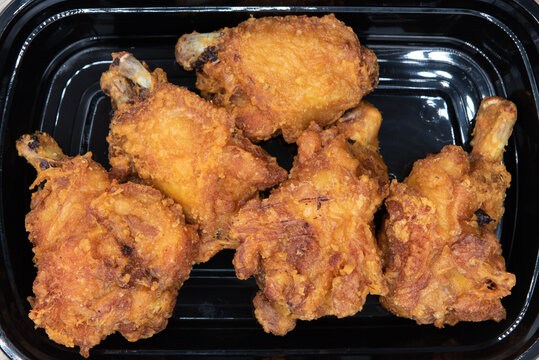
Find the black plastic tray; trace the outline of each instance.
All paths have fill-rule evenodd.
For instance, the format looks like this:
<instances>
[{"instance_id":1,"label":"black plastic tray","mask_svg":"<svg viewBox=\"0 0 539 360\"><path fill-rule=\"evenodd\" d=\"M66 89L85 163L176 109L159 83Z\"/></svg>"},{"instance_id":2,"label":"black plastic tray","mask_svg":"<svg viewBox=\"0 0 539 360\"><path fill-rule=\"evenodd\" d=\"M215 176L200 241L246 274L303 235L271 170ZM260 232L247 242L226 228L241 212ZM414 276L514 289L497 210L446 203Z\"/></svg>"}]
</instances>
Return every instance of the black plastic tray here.
<instances>
[{"instance_id":1,"label":"black plastic tray","mask_svg":"<svg viewBox=\"0 0 539 360\"><path fill-rule=\"evenodd\" d=\"M519 117L504 159L514 179L506 199L506 212L498 231L509 270L518 276L512 295L503 300L508 316L503 322L464 323L439 329L392 316L380 306L376 297L369 297L363 311L353 317L340 320L330 317L310 322L299 322L297 328L283 338L265 334L253 317L251 300L257 288L253 280L238 281L231 264L232 252L223 252L207 264L196 266L180 293L175 311L166 330L147 340L130 343L117 334L109 337L90 352L93 359L161 358L275 358L279 359L464 358L486 359L509 358L534 358L538 352L537 338L539 299L535 285L538 276L539 172L539 99L538 6L532 1L426 1L380 2L293 2L295 6L242 2L230 7L219 2L61 1L14 1L0 16L0 89L1 133L0 182L0 348L13 359L80 359L76 349L69 349L51 342L42 329L35 330L28 315L34 272L31 247L24 228L24 217L29 208L29 186L36 174L16 153L14 142L22 134L39 129L51 133L68 155L92 151L96 160L107 165L107 135L111 109L109 100L99 89L99 76L108 67L112 51L129 50L152 67L163 67L171 82L194 89L195 74L183 71L174 61L173 48L178 35L195 30L202 32L235 25L251 16L298 14L321 15L332 12L356 31L362 43L375 51L380 63L380 86L366 98L380 109L384 117L380 135L381 152L393 177L405 178L414 161L449 144L468 145L473 118L482 97L493 95L505 96L517 104ZM263 145L288 167L295 148L275 139Z\"/></svg>"}]
</instances>

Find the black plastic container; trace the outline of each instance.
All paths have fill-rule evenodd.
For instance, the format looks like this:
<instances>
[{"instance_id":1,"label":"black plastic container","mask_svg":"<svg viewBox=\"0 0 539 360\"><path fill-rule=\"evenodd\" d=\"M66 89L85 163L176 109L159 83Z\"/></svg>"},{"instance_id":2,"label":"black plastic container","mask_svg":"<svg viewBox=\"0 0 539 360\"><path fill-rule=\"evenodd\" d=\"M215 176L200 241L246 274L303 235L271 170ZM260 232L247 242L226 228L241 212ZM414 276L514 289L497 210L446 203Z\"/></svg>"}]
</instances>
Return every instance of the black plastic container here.
<instances>
[{"instance_id":1,"label":"black plastic container","mask_svg":"<svg viewBox=\"0 0 539 360\"><path fill-rule=\"evenodd\" d=\"M498 231L509 270L518 276L512 294L503 300L508 317L502 322L462 323L442 329L417 325L412 321L395 317L384 310L374 296L369 297L363 311L353 317L340 320L330 317L310 322L299 322L297 328L283 338L265 334L252 315L251 300L257 289L255 282L237 280L231 262L233 252L223 252L207 264L196 266L182 289L167 329L149 339L130 343L115 333L91 351L92 359L220 358L333 359L472 358L476 359L533 358L538 354L537 336L539 305L536 283L539 271L538 255L539 195L539 93L536 79L539 75L539 9L533 1L427 1L381 2L293 2L294 6L243 2L228 7L219 2L189 1L46 1L13 1L0 16L0 102L1 116L0 149L0 348L13 359L80 359L76 349L69 349L50 341L42 329L36 330L28 315L34 272L31 247L24 226L24 217L29 208L29 186L36 174L16 152L14 142L21 135L38 129L51 133L69 156L92 150L95 160L107 165L107 135L111 109L109 99L99 90L99 75L108 68L112 51L127 50L153 67L163 67L171 82L194 89L195 74L183 71L174 61L173 48L178 35L195 30L202 32L235 25L251 16L298 14L320 15L333 13L356 31L362 43L375 51L380 63L380 86L366 98L381 110L384 120L380 134L381 151L392 175L400 179L407 175L414 161L449 144L468 145L474 116L482 97L494 95L505 96L517 104L519 117L504 158L513 179L506 200L506 211ZM276 139L263 145L288 167L295 149Z\"/></svg>"}]
</instances>

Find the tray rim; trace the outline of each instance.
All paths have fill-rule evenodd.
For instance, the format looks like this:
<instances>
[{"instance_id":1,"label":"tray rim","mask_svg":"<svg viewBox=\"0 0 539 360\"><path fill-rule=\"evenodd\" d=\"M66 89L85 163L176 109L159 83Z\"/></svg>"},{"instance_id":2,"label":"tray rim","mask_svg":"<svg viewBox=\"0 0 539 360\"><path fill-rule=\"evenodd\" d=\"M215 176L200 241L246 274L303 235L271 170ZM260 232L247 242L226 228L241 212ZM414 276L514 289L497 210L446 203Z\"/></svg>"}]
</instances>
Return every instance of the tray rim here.
<instances>
[{"instance_id":1,"label":"tray rim","mask_svg":"<svg viewBox=\"0 0 539 360\"><path fill-rule=\"evenodd\" d=\"M293 6L262 7L256 6L239 7L235 6L221 6L199 7L195 6L183 7L142 7L137 7L115 8L111 12L109 8L86 8L74 9L63 12L65 16L69 16L87 13L121 13L140 12L141 8L148 12L190 12L194 11L201 12L241 11L262 12L267 11L290 12L331 12L339 10L341 12L372 12L374 8L387 10L387 8L371 6L366 7L354 6L335 7ZM13 18L32 3L39 3L39 1L25 0L15 0L6 7L0 15L0 42L3 41L4 32L8 24L6 14L11 11ZM539 114L539 94L535 74L522 43L516 42L522 55L526 55L525 59L525 65L531 84L537 110ZM510 328L517 327L526 313L532 298L535 294L535 287L539 273L539 253L537 254L535 270L527 295L526 309L522 311ZM8 346L9 340L4 330L0 326L0 350L12 353L17 358L25 358L17 349L13 350ZM390 13L425 13L432 12L432 8L421 8L413 7L396 7L389 10ZM466 9L442 8L438 8L435 12L442 12L447 11L454 14L481 15L480 11ZM508 329L501 338L502 341L512 333L512 329ZM51 22L47 22L46 26L63 17L51 17ZM538 340L527 350L537 347ZM536 316L535 327L539 326L539 322ZM2 116L8 110L4 105ZM518 4L529 2L517 0ZM515 38L513 33L509 30L509 35ZM263 350L255 350L259 354ZM300 352L297 354L306 354L306 352ZM348 352L343 348L344 354ZM12 78L10 84L15 80ZM195 353L201 355L200 351ZM244 350L241 354L245 354Z\"/></svg>"}]
</instances>

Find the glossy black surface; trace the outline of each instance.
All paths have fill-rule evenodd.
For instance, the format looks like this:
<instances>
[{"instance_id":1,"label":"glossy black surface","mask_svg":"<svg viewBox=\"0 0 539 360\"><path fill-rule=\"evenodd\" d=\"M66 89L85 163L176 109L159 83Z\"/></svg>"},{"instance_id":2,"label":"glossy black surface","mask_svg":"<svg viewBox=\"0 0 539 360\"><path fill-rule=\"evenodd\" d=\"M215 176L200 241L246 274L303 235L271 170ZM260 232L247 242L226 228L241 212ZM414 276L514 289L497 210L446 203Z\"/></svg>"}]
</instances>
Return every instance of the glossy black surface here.
<instances>
[{"instance_id":1,"label":"glossy black surface","mask_svg":"<svg viewBox=\"0 0 539 360\"><path fill-rule=\"evenodd\" d=\"M296 329L284 337L267 336L253 318L251 300L257 288L253 280L237 280L231 263L232 251L223 252L206 264L196 266L180 293L175 311L166 330L147 340L131 343L115 334L91 351L91 358L170 358L180 355L199 358L234 356L300 358L346 358L357 354L370 358L437 358L443 353L452 358L513 358L526 351L537 338L538 296L536 292L539 211L539 139L538 46L537 7L532 2L446 1L396 3L386 2L390 7L366 6L365 1L350 7L318 2L292 7L219 7L211 2L196 2L196 6L180 7L177 2L154 2L150 8L139 2L91 1L16 1L0 17L0 59L1 151L0 247L0 347L14 358L47 359L80 358L75 349L67 349L48 340L43 330L35 330L27 316L34 272L31 247L24 229L24 216L28 210L30 194L27 189L36 174L16 153L13 142L22 134L38 129L52 133L66 153L72 155L92 151L96 160L107 166L107 134L111 108L108 98L99 90L99 75L108 68L111 51L127 50L153 67L163 67L171 82L194 90L194 74L183 70L174 62L173 49L178 35L195 30L202 32L235 25L248 17L295 13L317 15L332 12L356 31L362 43L375 51L380 63L380 86L366 98L382 111L384 119L380 133L380 149L392 176L401 179L407 175L414 161L451 143L468 147L473 117L482 97L493 95L508 97L516 103L520 115L503 161L514 178L506 199L506 212L498 231L509 270L518 276L512 295L502 300L507 309L507 319L501 322L465 323L439 330L390 315L380 306L376 297L369 297L363 311L348 319L326 318L310 322L299 322ZM289 169L296 148L277 138L262 145Z\"/></svg>"}]
</instances>

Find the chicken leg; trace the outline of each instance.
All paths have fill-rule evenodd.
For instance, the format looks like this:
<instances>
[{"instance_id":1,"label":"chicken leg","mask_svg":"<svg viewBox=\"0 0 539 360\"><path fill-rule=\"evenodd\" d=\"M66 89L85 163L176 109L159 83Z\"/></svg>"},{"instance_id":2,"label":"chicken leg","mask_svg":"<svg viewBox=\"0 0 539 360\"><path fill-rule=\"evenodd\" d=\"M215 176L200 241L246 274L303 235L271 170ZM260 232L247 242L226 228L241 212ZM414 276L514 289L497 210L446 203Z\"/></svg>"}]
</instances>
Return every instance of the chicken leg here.
<instances>
[{"instance_id":1,"label":"chicken leg","mask_svg":"<svg viewBox=\"0 0 539 360\"><path fill-rule=\"evenodd\" d=\"M411 174L400 184L394 179L390 187L390 194L385 203L388 213L379 236L380 246L384 254L384 272L389 285L389 293L381 298L382 304L392 312L400 316L413 319L419 324L432 324L440 328L445 324L453 325L460 321L503 320L506 314L499 298L509 295L515 283L515 276L505 271L505 262L501 254L501 245L493 232L504 211L503 204L506 190L510 184L511 177L501 162L504 148L512 131L517 115L515 104L501 98L491 97L483 100L478 111L472 141L473 149L469 155L459 147L450 145L443 148L439 154L430 155L414 164Z\"/></svg>"},{"instance_id":2,"label":"chicken leg","mask_svg":"<svg viewBox=\"0 0 539 360\"><path fill-rule=\"evenodd\" d=\"M234 248L238 245L228 237L229 218L248 200L256 196L258 192L278 184L286 178L287 174L262 148L251 143L235 126L234 121L224 109L215 107L190 91L167 82L166 75L160 68L151 73L128 52L114 53L114 58L109 70L102 75L101 84L103 91L110 96L116 107L107 139L109 143L109 158L113 174L120 179L125 179L132 175L136 175L157 188L181 205L189 222L199 224L202 242L197 261L202 262L206 261L223 248Z\"/></svg>"},{"instance_id":3,"label":"chicken leg","mask_svg":"<svg viewBox=\"0 0 539 360\"><path fill-rule=\"evenodd\" d=\"M39 133L24 135L17 142L17 150L38 172L33 188L44 182L44 186L32 195L31 210L26 217L26 228L34 248L34 261L38 270L33 286L34 296L29 298L32 308L29 315L37 327L44 328L51 340L69 347L79 346L81 355L88 357L89 350L108 335L118 331L129 341L147 338L164 329L173 310L179 288L188 277L196 254L198 239L195 228L185 224L181 207L151 187L132 183L119 184L109 176L103 167L91 159L91 153L81 156L69 157L63 154L56 142L48 134Z\"/></svg>"}]
</instances>

